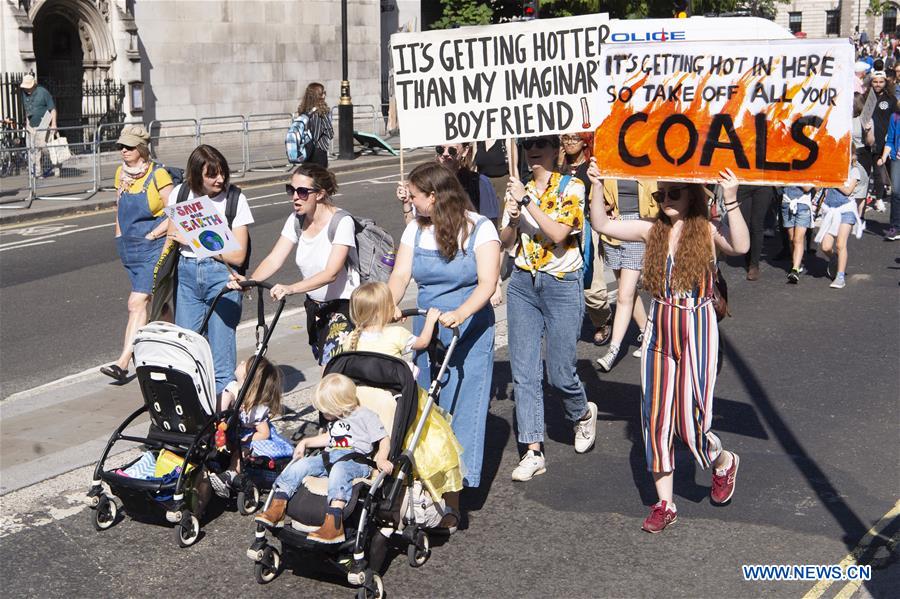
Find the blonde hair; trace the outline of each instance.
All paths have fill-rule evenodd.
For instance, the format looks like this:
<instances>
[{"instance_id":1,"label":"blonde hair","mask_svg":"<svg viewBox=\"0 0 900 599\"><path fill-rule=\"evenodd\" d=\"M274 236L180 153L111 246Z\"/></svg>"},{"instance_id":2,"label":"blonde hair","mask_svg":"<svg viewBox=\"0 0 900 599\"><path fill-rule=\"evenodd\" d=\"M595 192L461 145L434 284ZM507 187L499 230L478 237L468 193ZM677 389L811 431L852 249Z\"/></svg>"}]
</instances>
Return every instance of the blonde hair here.
<instances>
[{"instance_id":1,"label":"blonde hair","mask_svg":"<svg viewBox=\"0 0 900 599\"><path fill-rule=\"evenodd\" d=\"M282 411L282 375L280 369L273 363L264 357L260 356L257 368L252 379L249 383L241 408L245 412L249 413L258 406L262 405L268 407L271 416L279 416ZM251 367L254 357L252 354L246 361L247 369Z\"/></svg>"},{"instance_id":2,"label":"blonde hair","mask_svg":"<svg viewBox=\"0 0 900 599\"><path fill-rule=\"evenodd\" d=\"M356 351L360 335L364 329L374 327L381 328L390 323L394 316L395 305L388 284L381 282L368 282L353 290L350 299L350 316L355 328L348 342L349 351Z\"/></svg>"},{"instance_id":3,"label":"blonde hair","mask_svg":"<svg viewBox=\"0 0 900 599\"><path fill-rule=\"evenodd\" d=\"M320 412L326 415L341 418L346 417L353 413L360 405L356 393L356 385L351 379L344 375L337 373L331 373L324 376L316 386L313 398L313 406Z\"/></svg>"}]
</instances>

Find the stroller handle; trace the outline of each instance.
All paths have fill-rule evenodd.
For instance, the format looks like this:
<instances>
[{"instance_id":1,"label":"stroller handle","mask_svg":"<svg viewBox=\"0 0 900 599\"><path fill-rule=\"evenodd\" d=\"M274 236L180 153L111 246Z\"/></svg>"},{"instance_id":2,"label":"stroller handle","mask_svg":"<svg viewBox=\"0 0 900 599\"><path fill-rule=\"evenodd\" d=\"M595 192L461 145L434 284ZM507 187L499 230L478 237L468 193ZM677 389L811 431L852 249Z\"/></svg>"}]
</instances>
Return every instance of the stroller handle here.
<instances>
[{"instance_id":1,"label":"stroller handle","mask_svg":"<svg viewBox=\"0 0 900 599\"><path fill-rule=\"evenodd\" d=\"M272 283L265 281L258 281L250 279L247 279L242 281L238 281L238 283L242 289L247 289L257 287L266 289L271 290L274 285Z\"/></svg>"},{"instance_id":2,"label":"stroller handle","mask_svg":"<svg viewBox=\"0 0 900 599\"><path fill-rule=\"evenodd\" d=\"M417 316L425 317L428 311L423 309L417 308L412 308L408 309L401 310L401 317L405 318ZM459 338L460 332L458 327L444 327L450 329L454 338L457 339ZM445 326L441 324L440 326Z\"/></svg>"}]
</instances>

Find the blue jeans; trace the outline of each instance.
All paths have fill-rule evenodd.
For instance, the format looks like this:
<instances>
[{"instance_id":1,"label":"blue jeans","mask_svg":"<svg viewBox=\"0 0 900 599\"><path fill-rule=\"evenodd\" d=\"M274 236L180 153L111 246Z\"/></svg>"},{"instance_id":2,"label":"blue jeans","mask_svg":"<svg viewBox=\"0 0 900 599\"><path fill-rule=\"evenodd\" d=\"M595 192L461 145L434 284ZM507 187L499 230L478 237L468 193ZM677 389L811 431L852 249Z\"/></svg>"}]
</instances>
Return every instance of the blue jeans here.
<instances>
[{"instance_id":1,"label":"blue jeans","mask_svg":"<svg viewBox=\"0 0 900 599\"><path fill-rule=\"evenodd\" d=\"M576 349L585 308L581 270L566 274L562 279L540 272L533 278L529 272L516 268L511 277L507 292L507 303L509 351L513 382L519 442L525 444L543 442L545 429L542 387L543 371L541 363L541 351L542 339L546 344L545 359L549 384L561 393L566 417L574 423L584 415L587 407L586 393L576 370Z\"/></svg>"},{"instance_id":2,"label":"blue jeans","mask_svg":"<svg viewBox=\"0 0 900 599\"><path fill-rule=\"evenodd\" d=\"M890 210L890 226L896 229L900 229L900 159L893 159L890 164L891 183L892 187Z\"/></svg>"},{"instance_id":3,"label":"blue jeans","mask_svg":"<svg viewBox=\"0 0 900 599\"><path fill-rule=\"evenodd\" d=\"M283 470L276 480L273 486L273 492L289 498L294 495L307 476L328 476L328 488L327 497L329 504L333 501L338 500L346 502L350 500L352 492L352 481L356 478L368 477L372 470L371 466L351 460L335 463L339 458L354 451L350 450L335 450L328 452L330 460L333 464L330 475L325 468L322 455L309 456L292 462Z\"/></svg>"},{"instance_id":4,"label":"blue jeans","mask_svg":"<svg viewBox=\"0 0 900 599\"><path fill-rule=\"evenodd\" d=\"M209 307L216 296L228 282L230 272L222 262L209 258L200 260L183 256L179 259L178 282L175 299L175 325L198 332ZM230 291L218 301L215 312L210 319L206 335L211 349L215 371L216 393L220 394L228 383L234 380L234 371L236 367L236 339L235 330L240 321L242 306L242 294L238 291Z\"/></svg>"}]
</instances>

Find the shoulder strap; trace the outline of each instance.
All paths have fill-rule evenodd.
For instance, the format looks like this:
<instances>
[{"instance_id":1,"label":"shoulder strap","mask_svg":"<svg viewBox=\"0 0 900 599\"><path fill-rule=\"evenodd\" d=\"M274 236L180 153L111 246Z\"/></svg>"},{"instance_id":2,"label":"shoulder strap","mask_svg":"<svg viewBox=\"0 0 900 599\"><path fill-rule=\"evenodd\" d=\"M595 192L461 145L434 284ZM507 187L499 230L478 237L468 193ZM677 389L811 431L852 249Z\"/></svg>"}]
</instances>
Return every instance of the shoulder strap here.
<instances>
[{"instance_id":1,"label":"shoulder strap","mask_svg":"<svg viewBox=\"0 0 900 599\"><path fill-rule=\"evenodd\" d=\"M333 242L335 237L337 228L342 220L346 217L349 217L354 220L354 227L356 226L356 222L350 213L345 210L338 208L335 212L330 221L328 227L328 236L329 242Z\"/></svg>"},{"instance_id":2,"label":"shoulder strap","mask_svg":"<svg viewBox=\"0 0 900 599\"><path fill-rule=\"evenodd\" d=\"M185 181L180 185L178 195L177 193L176 203L181 203L187 200L190 193L190 188L187 182Z\"/></svg>"},{"instance_id":3,"label":"shoulder strap","mask_svg":"<svg viewBox=\"0 0 900 599\"><path fill-rule=\"evenodd\" d=\"M241 193L241 189L235 185L229 185L226 195L226 203L225 214L228 226L230 229L235 218Z\"/></svg>"},{"instance_id":4,"label":"shoulder strap","mask_svg":"<svg viewBox=\"0 0 900 599\"><path fill-rule=\"evenodd\" d=\"M154 182L156 172L162 167L159 167L154 164L149 173L143 185L143 190L145 193L148 189L150 184Z\"/></svg>"},{"instance_id":5,"label":"shoulder strap","mask_svg":"<svg viewBox=\"0 0 900 599\"><path fill-rule=\"evenodd\" d=\"M475 242L478 230L480 226L488 220L485 216L477 220L474 224L473 228L468 240L468 251L474 251Z\"/></svg>"}]
</instances>

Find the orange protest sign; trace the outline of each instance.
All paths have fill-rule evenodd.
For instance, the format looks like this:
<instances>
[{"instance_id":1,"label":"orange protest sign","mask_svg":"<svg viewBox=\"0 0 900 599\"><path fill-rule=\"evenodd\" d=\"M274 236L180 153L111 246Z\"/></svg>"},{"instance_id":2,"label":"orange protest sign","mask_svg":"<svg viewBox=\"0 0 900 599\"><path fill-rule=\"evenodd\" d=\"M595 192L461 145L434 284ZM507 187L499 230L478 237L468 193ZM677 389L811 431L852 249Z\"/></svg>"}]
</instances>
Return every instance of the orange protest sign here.
<instances>
[{"instance_id":1,"label":"orange protest sign","mask_svg":"<svg viewBox=\"0 0 900 599\"><path fill-rule=\"evenodd\" d=\"M814 40L810 41L736 42L718 45L712 54L710 42L678 43L665 46L623 46L605 49L603 90L606 111L596 132L594 153L604 178L652 178L707 182L717 180L720 169L731 168L742 181L772 184L806 184L832 186L843 184L849 170L853 90L851 83L853 52L847 41Z\"/></svg>"}]
</instances>

